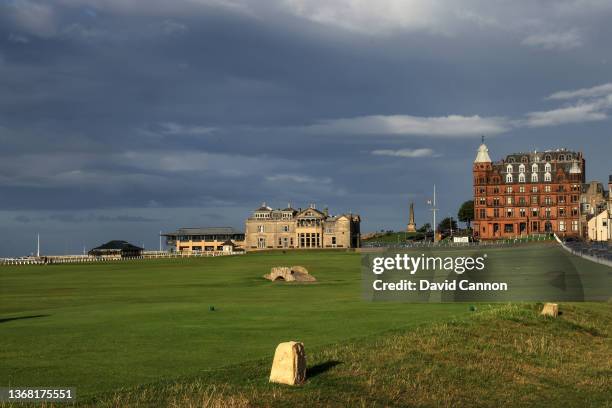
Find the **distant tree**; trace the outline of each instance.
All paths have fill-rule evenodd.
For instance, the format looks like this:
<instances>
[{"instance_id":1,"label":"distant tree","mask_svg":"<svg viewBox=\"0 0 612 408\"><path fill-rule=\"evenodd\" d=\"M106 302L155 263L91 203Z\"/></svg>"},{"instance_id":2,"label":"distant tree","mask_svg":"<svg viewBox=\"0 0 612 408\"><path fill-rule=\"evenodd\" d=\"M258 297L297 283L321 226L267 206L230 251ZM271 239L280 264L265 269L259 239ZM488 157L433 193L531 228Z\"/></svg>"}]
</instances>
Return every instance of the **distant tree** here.
<instances>
[{"instance_id":1,"label":"distant tree","mask_svg":"<svg viewBox=\"0 0 612 408\"><path fill-rule=\"evenodd\" d=\"M417 232L424 233L426 233L431 230L431 224L427 223L426 223L418 229Z\"/></svg>"},{"instance_id":2,"label":"distant tree","mask_svg":"<svg viewBox=\"0 0 612 408\"><path fill-rule=\"evenodd\" d=\"M463 203L460 208L458 212L458 220L466 223L467 227L470 228L470 224L474 217L474 200L468 200Z\"/></svg>"},{"instance_id":3,"label":"distant tree","mask_svg":"<svg viewBox=\"0 0 612 408\"><path fill-rule=\"evenodd\" d=\"M438 225L438 232L445 234L450 232L451 226L452 226L453 231L457 231L457 223L455 219L451 219L450 217L445 217Z\"/></svg>"}]
</instances>

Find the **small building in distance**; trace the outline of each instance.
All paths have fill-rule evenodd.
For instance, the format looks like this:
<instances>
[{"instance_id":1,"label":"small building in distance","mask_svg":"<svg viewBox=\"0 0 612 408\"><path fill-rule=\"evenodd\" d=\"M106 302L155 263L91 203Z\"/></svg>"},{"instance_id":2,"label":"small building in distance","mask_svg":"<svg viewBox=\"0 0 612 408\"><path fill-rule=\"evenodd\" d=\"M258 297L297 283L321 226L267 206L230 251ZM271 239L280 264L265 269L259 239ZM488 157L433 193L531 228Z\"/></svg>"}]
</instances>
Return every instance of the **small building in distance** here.
<instances>
[{"instance_id":1,"label":"small building in distance","mask_svg":"<svg viewBox=\"0 0 612 408\"><path fill-rule=\"evenodd\" d=\"M609 241L612 237L612 228L609 210L605 210L589 219L588 224L588 239L592 241Z\"/></svg>"},{"instance_id":2,"label":"small building in distance","mask_svg":"<svg viewBox=\"0 0 612 408\"><path fill-rule=\"evenodd\" d=\"M285 209L273 209L264 203L260 208L256 209L246 221L245 236L245 249L248 251L252 250L304 248L313 249L320 248L353 248L360 247L360 215L349 213L333 216L329 214L327 209L320 211L312 204L306 209L293 209L289 203Z\"/></svg>"},{"instance_id":3,"label":"small building in distance","mask_svg":"<svg viewBox=\"0 0 612 408\"><path fill-rule=\"evenodd\" d=\"M87 253L91 256L102 257L124 258L139 257L142 255L143 248L133 245L126 241L120 240L112 240L98 247L92 249Z\"/></svg>"},{"instance_id":4,"label":"small building in distance","mask_svg":"<svg viewBox=\"0 0 612 408\"><path fill-rule=\"evenodd\" d=\"M240 250L244 246L245 234L230 227L204 227L202 228L181 228L174 232L164 233L161 235L166 237L166 245L169 246L171 251L182 252L203 252L224 251L224 246L228 246L230 243L234 245L233 251Z\"/></svg>"}]
</instances>

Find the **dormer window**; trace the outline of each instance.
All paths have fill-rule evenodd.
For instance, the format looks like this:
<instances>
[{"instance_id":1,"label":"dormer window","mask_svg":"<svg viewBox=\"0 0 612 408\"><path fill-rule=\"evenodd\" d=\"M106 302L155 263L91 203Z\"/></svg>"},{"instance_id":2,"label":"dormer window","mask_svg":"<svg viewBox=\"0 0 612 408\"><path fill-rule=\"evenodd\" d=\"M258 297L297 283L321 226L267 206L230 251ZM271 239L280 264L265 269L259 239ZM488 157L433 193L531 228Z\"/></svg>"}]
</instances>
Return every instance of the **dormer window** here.
<instances>
[{"instance_id":1,"label":"dormer window","mask_svg":"<svg viewBox=\"0 0 612 408\"><path fill-rule=\"evenodd\" d=\"M519 167L519 171L520 173L524 173L525 171L525 166L524 164L520 164Z\"/></svg>"},{"instance_id":2,"label":"dormer window","mask_svg":"<svg viewBox=\"0 0 612 408\"><path fill-rule=\"evenodd\" d=\"M531 174L531 182L538 182L538 174L534 172L534 173Z\"/></svg>"},{"instance_id":3,"label":"dormer window","mask_svg":"<svg viewBox=\"0 0 612 408\"><path fill-rule=\"evenodd\" d=\"M544 181L547 182L551 182L552 179L551 174L550 172L546 172L544 176Z\"/></svg>"},{"instance_id":4,"label":"dormer window","mask_svg":"<svg viewBox=\"0 0 612 408\"><path fill-rule=\"evenodd\" d=\"M527 156L522 156L521 161L523 163L527 163L528 161L528 160Z\"/></svg>"},{"instance_id":5,"label":"dormer window","mask_svg":"<svg viewBox=\"0 0 612 408\"><path fill-rule=\"evenodd\" d=\"M549 161L551 161L551 155L547 154L546 156L545 154L544 160L548 162Z\"/></svg>"},{"instance_id":6,"label":"dormer window","mask_svg":"<svg viewBox=\"0 0 612 408\"><path fill-rule=\"evenodd\" d=\"M512 173L513 171L513 166L510 164L508 164L507 167L507 173Z\"/></svg>"},{"instance_id":7,"label":"dormer window","mask_svg":"<svg viewBox=\"0 0 612 408\"><path fill-rule=\"evenodd\" d=\"M524 173L520 173L519 176L519 183L524 183L525 181L525 175Z\"/></svg>"},{"instance_id":8,"label":"dormer window","mask_svg":"<svg viewBox=\"0 0 612 408\"><path fill-rule=\"evenodd\" d=\"M546 163L545 166L545 171L547 172L551 172L551 165L550 163Z\"/></svg>"},{"instance_id":9,"label":"dormer window","mask_svg":"<svg viewBox=\"0 0 612 408\"><path fill-rule=\"evenodd\" d=\"M559 161L563 161L565 160L565 156L564 155L560 155L558 159Z\"/></svg>"},{"instance_id":10,"label":"dormer window","mask_svg":"<svg viewBox=\"0 0 612 408\"><path fill-rule=\"evenodd\" d=\"M538 170L538 166L535 162L533 165L532 163L532 172L534 173L538 172L539 168Z\"/></svg>"},{"instance_id":11,"label":"dormer window","mask_svg":"<svg viewBox=\"0 0 612 408\"><path fill-rule=\"evenodd\" d=\"M513 182L513 178L512 174L508 173L506 176L506 183L511 183Z\"/></svg>"}]
</instances>

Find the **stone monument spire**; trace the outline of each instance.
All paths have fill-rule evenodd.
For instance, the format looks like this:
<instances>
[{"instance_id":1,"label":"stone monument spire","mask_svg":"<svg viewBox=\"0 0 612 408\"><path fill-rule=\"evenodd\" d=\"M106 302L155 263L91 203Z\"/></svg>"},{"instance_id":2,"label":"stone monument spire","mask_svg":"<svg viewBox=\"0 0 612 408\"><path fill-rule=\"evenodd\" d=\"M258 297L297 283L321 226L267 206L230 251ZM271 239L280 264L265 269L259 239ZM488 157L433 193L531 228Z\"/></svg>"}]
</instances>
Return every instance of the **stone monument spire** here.
<instances>
[{"instance_id":1,"label":"stone monument spire","mask_svg":"<svg viewBox=\"0 0 612 408\"><path fill-rule=\"evenodd\" d=\"M416 232L416 226L414 218L414 205L411 201L410 205L409 218L409 222L407 226L407 232Z\"/></svg>"}]
</instances>

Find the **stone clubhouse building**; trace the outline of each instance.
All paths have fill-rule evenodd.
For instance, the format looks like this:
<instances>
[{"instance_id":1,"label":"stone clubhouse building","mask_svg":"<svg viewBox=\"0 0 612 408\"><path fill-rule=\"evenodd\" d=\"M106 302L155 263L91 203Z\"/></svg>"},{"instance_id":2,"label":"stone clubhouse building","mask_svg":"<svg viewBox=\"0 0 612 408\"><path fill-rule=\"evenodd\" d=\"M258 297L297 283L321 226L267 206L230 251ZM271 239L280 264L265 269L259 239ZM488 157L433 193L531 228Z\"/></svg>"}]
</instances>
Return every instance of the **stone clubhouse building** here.
<instances>
[{"instance_id":1,"label":"stone clubhouse building","mask_svg":"<svg viewBox=\"0 0 612 408\"><path fill-rule=\"evenodd\" d=\"M327 209L320 211L312 204L306 209L293 209L289 203L285 209L273 209L264 203L261 207L255 210L245 223L245 238L244 247L247 251L258 250L285 249L298 248L302 249L331 248L353 248L360 247L360 215L349 213L334 216L330 215Z\"/></svg>"},{"instance_id":2,"label":"stone clubhouse building","mask_svg":"<svg viewBox=\"0 0 612 408\"><path fill-rule=\"evenodd\" d=\"M476 239L488 239L511 238L536 234L555 233L560 236L581 236L580 213L580 200L582 188L585 181L585 161L581 153L561 149L538 152L512 153L496 163L489 158L488 148L482 141L473 164L474 213L473 234Z\"/></svg>"}]
</instances>

